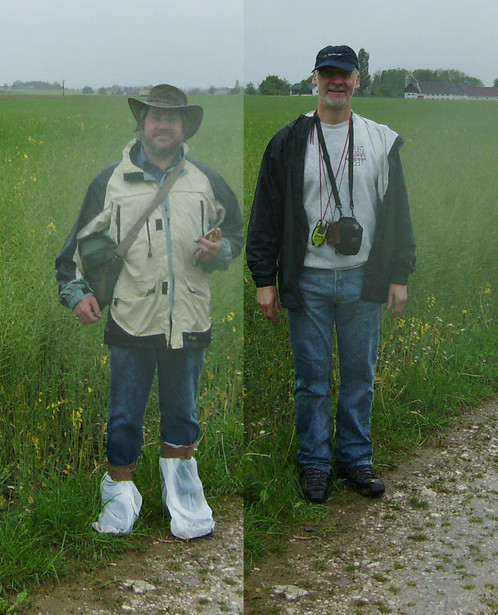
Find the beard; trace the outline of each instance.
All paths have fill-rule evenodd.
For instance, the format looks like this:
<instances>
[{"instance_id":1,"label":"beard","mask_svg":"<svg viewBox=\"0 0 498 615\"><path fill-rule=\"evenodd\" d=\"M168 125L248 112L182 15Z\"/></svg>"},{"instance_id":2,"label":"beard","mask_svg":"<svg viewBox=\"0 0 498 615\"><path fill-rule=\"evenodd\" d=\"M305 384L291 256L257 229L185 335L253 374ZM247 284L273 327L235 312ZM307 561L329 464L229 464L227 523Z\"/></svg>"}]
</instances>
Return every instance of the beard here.
<instances>
[{"instance_id":1,"label":"beard","mask_svg":"<svg viewBox=\"0 0 498 615\"><path fill-rule=\"evenodd\" d=\"M176 153L183 143L183 135L177 136L170 133L159 133L149 136L142 132L141 137L142 144L147 154L152 154L152 156L161 159L167 159L175 156Z\"/></svg>"},{"instance_id":2,"label":"beard","mask_svg":"<svg viewBox=\"0 0 498 615\"><path fill-rule=\"evenodd\" d=\"M327 91L321 94L320 97L322 103L327 109L334 110L341 110L347 107L352 98L352 93L349 94L348 92L343 90L337 91L333 91L334 96L332 97L330 96L331 92Z\"/></svg>"}]
</instances>

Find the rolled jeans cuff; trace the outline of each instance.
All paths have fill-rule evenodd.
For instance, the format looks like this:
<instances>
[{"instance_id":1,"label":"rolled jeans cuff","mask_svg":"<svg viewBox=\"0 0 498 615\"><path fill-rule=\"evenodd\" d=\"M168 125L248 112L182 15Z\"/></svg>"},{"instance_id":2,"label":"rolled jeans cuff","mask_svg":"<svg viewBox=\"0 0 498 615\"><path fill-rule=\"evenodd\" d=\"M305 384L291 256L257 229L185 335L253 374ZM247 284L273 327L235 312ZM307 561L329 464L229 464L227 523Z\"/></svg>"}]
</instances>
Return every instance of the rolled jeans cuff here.
<instances>
[{"instance_id":1,"label":"rolled jeans cuff","mask_svg":"<svg viewBox=\"0 0 498 615\"><path fill-rule=\"evenodd\" d=\"M168 458L191 459L192 457L195 446L194 444L187 446L173 446L165 442L161 442L161 458Z\"/></svg>"},{"instance_id":2,"label":"rolled jeans cuff","mask_svg":"<svg viewBox=\"0 0 498 615\"><path fill-rule=\"evenodd\" d=\"M134 462L125 466L119 466L108 463L108 473L112 480L116 481L133 481L137 470L137 462Z\"/></svg>"}]
</instances>

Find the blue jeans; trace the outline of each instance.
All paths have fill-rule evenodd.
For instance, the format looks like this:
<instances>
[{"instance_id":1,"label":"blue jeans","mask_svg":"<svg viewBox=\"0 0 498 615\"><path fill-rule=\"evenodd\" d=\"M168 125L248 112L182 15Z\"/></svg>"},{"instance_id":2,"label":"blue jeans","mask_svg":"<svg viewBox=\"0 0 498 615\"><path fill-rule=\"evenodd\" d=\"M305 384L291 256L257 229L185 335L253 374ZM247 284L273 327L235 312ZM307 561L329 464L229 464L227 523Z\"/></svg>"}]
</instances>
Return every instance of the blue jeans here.
<instances>
[{"instance_id":1,"label":"blue jeans","mask_svg":"<svg viewBox=\"0 0 498 615\"><path fill-rule=\"evenodd\" d=\"M109 413L107 428L107 456L110 464L118 466L125 466L138 460L143 442L143 428L144 414L156 368L158 375L159 401L161 416L161 437L163 442L188 446L196 441L200 433L200 427L197 420L196 401L199 380L204 357L204 351L195 349L164 350L152 348L131 348L110 346L111 379Z\"/></svg>"},{"instance_id":2,"label":"blue jeans","mask_svg":"<svg viewBox=\"0 0 498 615\"><path fill-rule=\"evenodd\" d=\"M328 270L304 268L299 282L304 301L304 309L289 309L290 332L296 375L295 402L297 425L297 433L300 443L298 459L302 467L314 467L329 473L332 467L333 448L332 439L331 408L332 338L335 325L338 343L340 382L336 420L336 459L340 468L371 464L373 451L371 439L371 416L374 374L377 357L382 304L360 300L363 281L363 267L347 270Z\"/></svg>"}]
</instances>

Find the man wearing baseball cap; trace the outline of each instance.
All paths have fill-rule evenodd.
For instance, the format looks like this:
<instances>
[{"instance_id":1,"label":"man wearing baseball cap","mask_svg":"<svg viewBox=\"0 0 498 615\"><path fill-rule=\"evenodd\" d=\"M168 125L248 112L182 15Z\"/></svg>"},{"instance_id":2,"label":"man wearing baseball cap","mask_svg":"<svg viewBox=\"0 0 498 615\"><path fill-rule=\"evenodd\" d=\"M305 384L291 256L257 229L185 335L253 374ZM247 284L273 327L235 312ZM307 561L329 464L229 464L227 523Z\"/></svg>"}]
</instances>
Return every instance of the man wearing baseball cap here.
<instances>
[{"instance_id":1,"label":"man wearing baseball cap","mask_svg":"<svg viewBox=\"0 0 498 615\"><path fill-rule=\"evenodd\" d=\"M377 496L385 492L384 482L374 473L371 428L374 373L377 356L382 305L385 301L394 319L400 315L407 301L407 281L415 266L415 248L406 189L399 155L402 139L390 129L352 112L352 99L361 82L357 54L347 45L325 47L317 53L312 82L318 89L318 108L297 119L277 132L268 145L263 158L248 229L247 258L257 290L257 299L263 316L276 323L282 306L288 308L290 332L296 376L295 397L301 485L306 498L313 502L325 502L328 494L329 475L333 467L364 495ZM335 421L335 442L332 441L331 385L333 333L336 329L340 382Z\"/></svg>"},{"instance_id":2,"label":"man wearing baseball cap","mask_svg":"<svg viewBox=\"0 0 498 615\"><path fill-rule=\"evenodd\" d=\"M154 206L156 194L165 194L141 227L136 238L126 253L109 308L104 339L110 350L111 383L107 440L108 467L101 484L103 510L93 528L100 533L125 534L131 532L140 510L142 498L133 482L142 445L144 412L154 376L157 371L161 420L161 442L160 465L163 506L171 517L171 532L181 538L195 538L212 533L214 526L211 509L205 500L193 453L200 431L196 408L196 397L205 350L211 339L209 275L214 269L226 269L242 249L242 215L235 195L220 175L206 164L188 158L186 141L196 133L202 122L203 108L188 103L185 93L172 85L162 83L152 88L146 99L128 98L138 135L124 148L122 160L107 167L95 178L88 189L77 220L56 262L61 303L73 310L77 320L86 325L98 322L103 314L92 288L78 267L78 242L95 232L106 230L117 245L141 217ZM162 189L166 182L171 185L167 194Z\"/></svg>"}]
</instances>

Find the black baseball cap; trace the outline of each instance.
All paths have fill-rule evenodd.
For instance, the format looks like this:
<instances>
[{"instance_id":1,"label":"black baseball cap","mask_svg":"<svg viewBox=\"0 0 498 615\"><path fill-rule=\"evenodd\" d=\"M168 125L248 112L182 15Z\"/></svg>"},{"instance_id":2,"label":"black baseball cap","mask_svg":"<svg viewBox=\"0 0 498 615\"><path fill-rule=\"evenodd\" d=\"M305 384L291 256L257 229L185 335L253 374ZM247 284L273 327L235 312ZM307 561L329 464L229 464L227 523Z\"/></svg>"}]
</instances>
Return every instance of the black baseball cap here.
<instances>
[{"instance_id":1,"label":"black baseball cap","mask_svg":"<svg viewBox=\"0 0 498 615\"><path fill-rule=\"evenodd\" d=\"M359 70L359 63L358 58L354 50L348 46L344 45L339 46L328 46L319 51L317 55L314 70L329 66L339 68L348 71L353 71L355 68Z\"/></svg>"}]
</instances>

